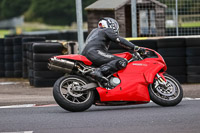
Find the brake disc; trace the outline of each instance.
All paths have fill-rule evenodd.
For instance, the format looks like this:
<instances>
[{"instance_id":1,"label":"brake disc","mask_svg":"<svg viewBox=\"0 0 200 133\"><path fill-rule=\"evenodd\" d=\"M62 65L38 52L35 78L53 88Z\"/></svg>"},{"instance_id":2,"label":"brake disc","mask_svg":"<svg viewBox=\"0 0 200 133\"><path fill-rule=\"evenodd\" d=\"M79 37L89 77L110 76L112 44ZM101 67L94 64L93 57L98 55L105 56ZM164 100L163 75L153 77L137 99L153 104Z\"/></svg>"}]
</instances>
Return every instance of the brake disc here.
<instances>
[{"instance_id":1,"label":"brake disc","mask_svg":"<svg viewBox=\"0 0 200 133\"><path fill-rule=\"evenodd\" d=\"M158 92L162 95L166 96L170 97L168 96L173 96L175 92L174 86L171 84L169 83L171 82L167 82L165 86L163 84L159 84L159 83L157 80L155 83L155 88L157 91Z\"/></svg>"}]
</instances>

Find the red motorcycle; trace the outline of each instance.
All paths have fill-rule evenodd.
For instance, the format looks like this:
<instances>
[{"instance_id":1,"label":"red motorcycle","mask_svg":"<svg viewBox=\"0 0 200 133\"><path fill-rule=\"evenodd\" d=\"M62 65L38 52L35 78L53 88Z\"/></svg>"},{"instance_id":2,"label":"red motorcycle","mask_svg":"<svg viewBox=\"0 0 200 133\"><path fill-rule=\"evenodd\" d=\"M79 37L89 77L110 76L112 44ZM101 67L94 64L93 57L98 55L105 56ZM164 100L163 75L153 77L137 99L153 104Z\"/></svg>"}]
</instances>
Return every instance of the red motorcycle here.
<instances>
[{"instance_id":1,"label":"red motorcycle","mask_svg":"<svg viewBox=\"0 0 200 133\"><path fill-rule=\"evenodd\" d=\"M114 55L127 59L129 63L126 68L121 70L106 77L108 81L107 83L101 83L95 80L88 75L89 72L93 71L95 67L92 66L92 62L88 60L85 56L79 55L61 55L50 58L48 66L50 70L62 71L66 73L66 75L58 79L55 83L53 89L53 95L55 100L62 108L66 110L75 112L79 111L83 111L91 107L92 104L99 105L123 105L140 104L147 103L151 100L157 104L163 106L174 106L181 102L183 95L183 91L181 86L179 82L173 77L165 72L167 69L166 63L160 54L155 51L151 49L146 49L146 54L141 55L137 52L130 53L126 52Z\"/></svg>"}]
</instances>

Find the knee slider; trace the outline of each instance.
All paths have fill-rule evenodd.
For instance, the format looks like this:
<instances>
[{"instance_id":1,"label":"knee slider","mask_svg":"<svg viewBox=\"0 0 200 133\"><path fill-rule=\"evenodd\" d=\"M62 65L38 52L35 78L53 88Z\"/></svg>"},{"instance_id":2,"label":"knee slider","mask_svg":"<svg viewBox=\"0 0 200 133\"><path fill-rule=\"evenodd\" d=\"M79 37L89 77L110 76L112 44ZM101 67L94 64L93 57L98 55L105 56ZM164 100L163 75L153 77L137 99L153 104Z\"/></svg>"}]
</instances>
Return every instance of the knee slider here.
<instances>
[{"instance_id":1,"label":"knee slider","mask_svg":"<svg viewBox=\"0 0 200 133\"><path fill-rule=\"evenodd\" d=\"M128 63L129 62L125 59L121 59L123 60L119 60L116 65L117 65L118 70L119 69L122 69L126 67Z\"/></svg>"}]
</instances>

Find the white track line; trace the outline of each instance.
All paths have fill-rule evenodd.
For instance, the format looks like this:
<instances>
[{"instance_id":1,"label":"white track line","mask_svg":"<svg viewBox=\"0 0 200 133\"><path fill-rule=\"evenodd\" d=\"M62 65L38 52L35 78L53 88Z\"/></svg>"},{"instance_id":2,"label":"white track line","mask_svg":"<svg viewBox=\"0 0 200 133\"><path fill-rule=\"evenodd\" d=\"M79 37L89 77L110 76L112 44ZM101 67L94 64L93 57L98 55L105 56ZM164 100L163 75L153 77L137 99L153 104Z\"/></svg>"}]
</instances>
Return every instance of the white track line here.
<instances>
[{"instance_id":1,"label":"white track line","mask_svg":"<svg viewBox=\"0 0 200 133\"><path fill-rule=\"evenodd\" d=\"M22 82L4 82L0 82L0 85L10 85L21 84ZM29 82L24 82L22 83L27 83Z\"/></svg>"},{"instance_id":2,"label":"white track line","mask_svg":"<svg viewBox=\"0 0 200 133\"><path fill-rule=\"evenodd\" d=\"M18 131L16 132L0 132L1 133L33 133L33 131Z\"/></svg>"},{"instance_id":3,"label":"white track line","mask_svg":"<svg viewBox=\"0 0 200 133\"><path fill-rule=\"evenodd\" d=\"M0 106L0 110L2 108L21 108L34 107L48 107L59 106L56 104L43 105L29 104L24 104L22 105L18 105L4 106ZM200 100L200 98L192 98L186 97L181 100L186 101L195 101ZM152 102L151 100L150 102Z\"/></svg>"},{"instance_id":4,"label":"white track line","mask_svg":"<svg viewBox=\"0 0 200 133\"><path fill-rule=\"evenodd\" d=\"M185 101L196 100L200 100L200 98L192 98L186 97L182 99Z\"/></svg>"},{"instance_id":5,"label":"white track line","mask_svg":"<svg viewBox=\"0 0 200 133\"><path fill-rule=\"evenodd\" d=\"M0 108L19 108L32 107L36 106L36 104L24 104L22 105L18 105L4 106L0 106Z\"/></svg>"}]
</instances>

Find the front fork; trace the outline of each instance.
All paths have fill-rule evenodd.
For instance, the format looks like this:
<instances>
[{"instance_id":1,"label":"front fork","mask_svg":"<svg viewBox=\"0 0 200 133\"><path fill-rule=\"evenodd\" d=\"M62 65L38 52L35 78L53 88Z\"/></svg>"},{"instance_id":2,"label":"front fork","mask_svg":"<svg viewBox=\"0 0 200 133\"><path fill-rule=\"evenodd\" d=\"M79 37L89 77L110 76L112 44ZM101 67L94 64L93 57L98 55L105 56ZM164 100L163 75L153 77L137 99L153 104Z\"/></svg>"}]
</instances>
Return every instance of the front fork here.
<instances>
[{"instance_id":1,"label":"front fork","mask_svg":"<svg viewBox=\"0 0 200 133\"><path fill-rule=\"evenodd\" d=\"M165 77L164 77L163 73L157 73L156 75L158 83L164 87L166 87L167 82L166 81ZM158 85L157 83L156 87Z\"/></svg>"}]
</instances>

